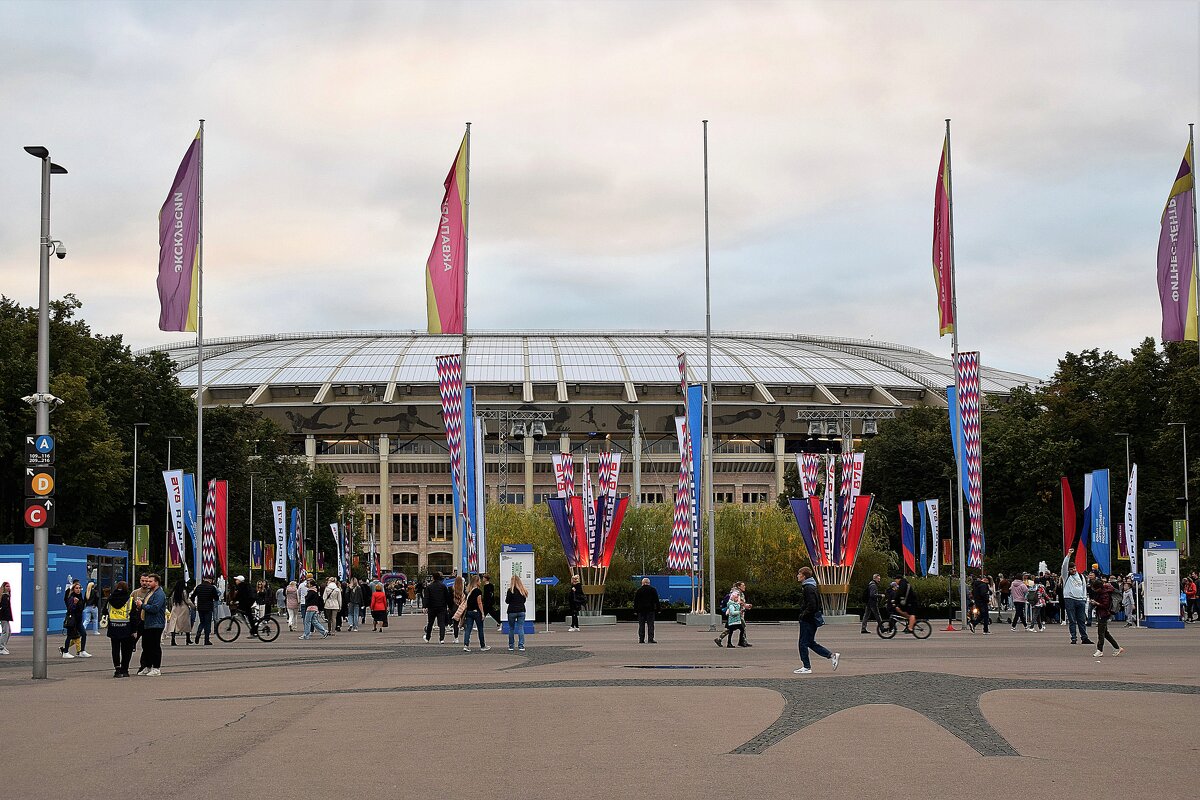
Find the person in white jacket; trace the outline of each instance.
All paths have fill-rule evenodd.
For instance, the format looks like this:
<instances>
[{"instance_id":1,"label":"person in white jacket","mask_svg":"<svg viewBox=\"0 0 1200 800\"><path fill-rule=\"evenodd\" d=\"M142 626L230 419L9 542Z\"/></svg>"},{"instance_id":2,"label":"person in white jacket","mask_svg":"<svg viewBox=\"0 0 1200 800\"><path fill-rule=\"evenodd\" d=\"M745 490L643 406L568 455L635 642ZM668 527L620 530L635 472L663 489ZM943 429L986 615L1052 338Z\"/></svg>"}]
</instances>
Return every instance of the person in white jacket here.
<instances>
[{"instance_id":1,"label":"person in white jacket","mask_svg":"<svg viewBox=\"0 0 1200 800\"><path fill-rule=\"evenodd\" d=\"M329 579L322 595L324 606L324 611L328 625L329 635L333 635L337 618L341 608L342 600L342 592L336 578L331 576Z\"/></svg>"},{"instance_id":2,"label":"person in white jacket","mask_svg":"<svg viewBox=\"0 0 1200 800\"><path fill-rule=\"evenodd\" d=\"M1064 576L1063 585L1064 613L1068 622L1071 644L1077 644L1077 639L1084 644L1092 644L1087 634L1086 617L1088 600L1087 587L1083 576L1076 569L1074 557L1075 549L1071 548L1062 564L1060 574Z\"/></svg>"}]
</instances>

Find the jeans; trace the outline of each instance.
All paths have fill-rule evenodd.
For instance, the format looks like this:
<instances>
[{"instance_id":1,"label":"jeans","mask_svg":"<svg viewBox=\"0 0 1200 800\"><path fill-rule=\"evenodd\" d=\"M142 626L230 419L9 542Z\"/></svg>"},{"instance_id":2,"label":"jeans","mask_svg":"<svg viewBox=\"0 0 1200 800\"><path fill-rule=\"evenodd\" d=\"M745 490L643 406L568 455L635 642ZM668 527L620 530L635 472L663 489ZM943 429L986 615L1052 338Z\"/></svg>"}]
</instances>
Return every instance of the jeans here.
<instances>
[{"instance_id":1,"label":"jeans","mask_svg":"<svg viewBox=\"0 0 1200 800\"><path fill-rule=\"evenodd\" d=\"M974 627L981 623L982 623L985 633L989 633L990 617L990 609L988 605L985 604L981 605L977 605L980 619L971 626Z\"/></svg>"},{"instance_id":2,"label":"jeans","mask_svg":"<svg viewBox=\"0 0 1200 800\"><path fill-rule=\"evenodd\" d=\"M427 608L427 622L424 635L427 640L431 637L432 629L436 621L439 631L439 642L445 640L446 626L446 608Z\"/></svg>"},{"instance_id":3,"label":"jeans","mask_svg":"<svg viewBox=\"0 0 1200 800\"><path fill-rule=\"evenodd\" d=\"M519 641L519 647L524 650L525 642L525 633L524 629L526 616L525 612L511 613L511 611L508 615L509 632L508 630L508 646L511 651L514 645L514 634Z\"/></svg>"},{"instance_id":4,"label":"jeans","mask_svg":"<svg viewBox=\"0 0 1200 800\"><path fill-rule=\"evenodd\" d=\"M199 629L196 636L197 642L202 634L206 643L210 642L210 636L212 628L213 616L213 609L199 611Z\"/></svg>"},{"instance_id":5,"label":"jeans","mask_svg":"<svg viewBox=\"0 0 1200 800\"><path fill-rule=\"evenodd\" d=\"M85 630L89 629L94 633L99 633L99 620L98 607L88 605L83 608L83 621L82 626Z\"/></svg>"},{"instance_id":6,"label":"jeans","mask_svg":"<svg viewBox=\"0 0 1200 800\"><path fill-rule=\"evenodd\" d=\"M356 630L359 626L359 621L358 606L354 605L350 605L347 611L348 622L350 630Z\"/></svg>"},{"instance_id":7,"label":"jeans","mask_svg":"<svg viewBox=\"0 0 1200 800\"><path fill-rule=\"evenodd\" d=\"M649 632L648 640L653 643L655 640L655 612L638 612L638 629L639 643L646 641L646 633Z\"/></svg>"},{"instance_id":8,"label":"jeans","mask_svg":"<svg viewBox=\"0 0 1200 800\"><path fill-rule=\"evenodd\" d=\"M1085 621L1085 601L1081 599L1069 598L1064 598L1064 603L1071 641L1075 642L1077 637L1086 643L1088 640Z\"/></svg>"},{"instance_id":9,"label":"jeans","mask_svg":"<svg viewBox=\"0 0 1200 800\"><path fill-rule=\"evenodd\" d=\"M867 623L873 621L877 623L882 621L881 619L877 601L872 600L868 602L864 610L861 631L867 631Z\"/></svg>"},{"instance_id":10,"label":"jeans","mask_svg":"<svg viewBox=\"0 0 1200 800\"><path fill-rule=\"evenodd\" d=\"M799 623L800 630L798 644L799 654L803 667L811 668L809 657L809 650L827 659L831 658L832 654L829 650L815 641L816 625L811 622L802 619Z\"/></svg>"},{"instance_id":11,"label":"jeans","mask_svg":"<svg viewBox=\"0 0 1200 800\"><path fill-rule=\"evenodd\" d=\"M313 632L314 628L324 636L329 634L324 624L318 616L319 612L315 611L305 611L304 616L304 637L309 638Z\"/></svg>"},{"instance_id":12,"label":"jeans","mask_svg":"<svg viewBox=\"0 0 1200 800\"><path fill-rule=\"evenodd\" d=\"M162 650L161 641L163 628L145 628L142 632L141 640L142 644L142 650L140 661L140 668L157 669L161 667Z\"/></svg>"},{"instance_id":13,"label":"jeans","mask_svg":"<svg viewBox=\"0 0 1200 800\"><path fill-rule=\"evenodd\" d=\"M4 621L0 621L0 648L6 648L8 642L11 636L11 623L5 619Z\"/></svg>"},{"instance_id":14,"label":"jeans","mask_svg":"<svg viewBox=\"0 0 1200 800\"><path fill-rule=\"evenodd\" d=\"M485 645L483 620L482 615L478 610L471 610L464 614L465 633L464 640L464 647L469 647L470 639L473 625L477 628L479 644L482 649Z\"/></svg>"},{"instance_id":15,"label":"jeans","mask_svg":"<svg viewBox=\"0 0 1200 800\"><path fill-rule=\"evenodd\" d=\"M1015 629L1019 621L1025 627L1029 626L1026 616L1026 610L1029 603L1022 601L1014 601L1013 604L1014 611L1011 626Z\"/></svg>"}]
</instances>

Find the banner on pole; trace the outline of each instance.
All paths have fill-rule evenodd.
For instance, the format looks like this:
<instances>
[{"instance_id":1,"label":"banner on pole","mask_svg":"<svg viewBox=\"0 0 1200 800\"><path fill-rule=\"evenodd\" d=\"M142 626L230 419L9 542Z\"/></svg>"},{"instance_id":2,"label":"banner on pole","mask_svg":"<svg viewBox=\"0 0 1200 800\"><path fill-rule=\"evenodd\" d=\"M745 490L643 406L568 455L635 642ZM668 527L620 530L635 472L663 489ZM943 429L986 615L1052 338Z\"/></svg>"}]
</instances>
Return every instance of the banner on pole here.
<instances>
[{"instance_id":1,"label":"banner on pole","mask_svg":"<svg viewBox=\"0 0 1200 800\"><path fill-rule=\"evenodd\" d=\"M980 393L980 363L979 352L959 353L956 367L961 395L957 398L961 416L961 433L962 453L966 469L966 496L969 524L969 544L967 550L967 568L982 568L986 548L982 512L981 400Z\"/></svg>"},{"instance_id":2,"label":"banner on pole","mask_svg":"<svg viewBox=\"0 0 1200 800\"><path fill-rule=\"evenodd\" d=\"M948 537L941 542L941 552L942 564L945 566L951 566L953 563L953 539Z\"/></svg>"},{"instance_id":3,"label":"banner on pole","mask_svg":"<svg viewBox=\"0 0 1200 800\"><path fill-rule=\"evenodd\" d=\"M199 193L202 141L199 130L186 151L159 215L159 234L160 248L157 284L160 302L159 329L165 331L197 331L199 288L200 197Z\"/></svg>"},{"instance_id":4,"label":"banner on pole","mask_svg":"<svg viewBox=\"0 0 1200 800\"><path fill-rule=\"evenodd\" d=\"M930 555L927 574L935 576L939 575L939 556L942 548L940 536L939 517L939 499L930 499L925 501L925 505L928 510L930 526Z\"/></svg>"},{"instance_id":5,"label":"banner on pole","mask_svg":"<svg viewBox=\"0 0 1200 800\"><path fill-rule=\"evenodd\" d=\"M184 510L184 476L182 470L162 471L167 494L167 507L172 536L169 537L168 562L170 568L177 568L183 566L185 583L191 579L183 554L185 549L184 540L185 533Z\"/></svg>"},{"instance_id":6,"label":"banner on pole","mask_svg":"<svg viewBox=\"0 0 1200 800\"><path fill-rule=\"evenodd\" d=\"M935 194L934 231L932 260L938 306L939 332L941 336L953 332L955 323L954 312L951 213L950 158L949 134L947 131L939 164Z\"/></svg>"},{"instance_id":7,"label":"banner on pole","mask_svg":"<svg viewBox=\"0 0 1200 800\"><path fill-rule=\"evenodd\" d=\"M913 501L903 501L899 504L902 558L903 562L902 566L910 573L917 574L917 566L914 547Z\"/></svg>"},{"instance_id":8,"label":"banner on pole","mask_svg":"<svg viewBox=\"0 0 1200 800\"><path fill-rule=\"evenodd\" d=\"M1137 465L1133 464L1130 470L1121 540L1124 546L1125 554L1124 558L1130 561L1130 571L1134 573L1138 572L1137 533Z\"/></svg>"},{"instance_id":9,"label":"banner on pole","mask_svg":"<svg viewBox=\"0 0 1200 800\"><path fill-rule=\"evenodd\" d=\"M444 183L445 192L440 207L440 219L437 232L426 266L427 321L429 334L461 334L463 330L464 301L467 247L465 226L467 187L467 157L468 139L465 135Z\"/></svg>"},{"instance_id":10,"label":"banner on pole","mask_svg":"<svg viewBox=\"0 0 1200 800\"><path fill-rule=\"evenodd\" d=\"M286 517L285 501L271 501L272 515L275 537L275 544L272 550L273 557L271 561L274 569L274 577L285 580L289 578L288 571Z\"/></svg>"},{"instance_id":11,"label":"banner on pole","mask_svg":"<svg viewBox=\"0 0 1200 800\"><path fill-rule=\"evenodd\" d=\"M263 544L262 540L255 540L251 542L250 555L250 569L263 569Z\"/></svg>"},{"instance_id":12,"label":"banner on pole","mask_svg":"<svg viewBox=\"0 0 1200 800\"><path fill-rule=\"evenodd\" d=\"M136 525L134 528L134 566L149 566L150 527L147 525Z\"/></svg>"},{"instance_id":13,"label":"banner on pole","mask_svg":"<svg viewBox=\"0 0 1200 800\"><path fill-rule=\"evenodd\" d=\"M1092 477L1091 527L1091 550L1094 561L1105 575L1111 574L1111 527L1109 469L1093 470Z\"/></svg>"},{"instance_id":14,"label":"banner on pole","mask_svg":"<svg viewBox=\"0 0 1200 800\"><path fill-rule=\"evenodd\" d=\"M1157 276L1162 314L1161 339L1165 341L1197 340L1197 266L1195 262L1194 193L1194 155L1190 141L1161 217L1157 265Z\"/></svg>"}]
</instances>

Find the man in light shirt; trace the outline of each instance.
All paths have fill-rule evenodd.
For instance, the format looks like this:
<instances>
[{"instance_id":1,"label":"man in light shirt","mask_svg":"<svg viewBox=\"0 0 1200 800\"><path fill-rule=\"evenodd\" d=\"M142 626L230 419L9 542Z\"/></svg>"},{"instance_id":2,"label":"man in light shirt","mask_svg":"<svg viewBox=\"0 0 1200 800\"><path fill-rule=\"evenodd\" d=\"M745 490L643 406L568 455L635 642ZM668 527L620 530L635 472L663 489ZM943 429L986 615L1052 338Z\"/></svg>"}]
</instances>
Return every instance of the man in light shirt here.
<instances>
[{"instance_id":1,"label":"man in light shirt","mask_svg":"<svg viewBox=\"0 0 1200 800\"><path fill-rule=\"evenodd\" d=\"M1019 620L1027 631L1029 626L1026 597L1028 587L1023 580L1029 576L1026 572L1025 574L1014 578L1010 588L1010 595L1014 611L1011 626L1012 630L1016 631Z\"/></svg>"},{"instance_id":2,"label":"man in light shirt","mask_svg":"<svg viewBox=\"0 0 1200 800\"><path fill-rule=\"evenodd\" d=\"M1071 644L1077 644L1077 636L1085 644L1093 643L1088 639L1086 629L1087 587L1083 576L1078 573L1074 560L1075 549L1071 548L1064 559L1060 573L1064 576L1063 591L1064 613L1070 630Z\"/></svg>"}]
</instances>

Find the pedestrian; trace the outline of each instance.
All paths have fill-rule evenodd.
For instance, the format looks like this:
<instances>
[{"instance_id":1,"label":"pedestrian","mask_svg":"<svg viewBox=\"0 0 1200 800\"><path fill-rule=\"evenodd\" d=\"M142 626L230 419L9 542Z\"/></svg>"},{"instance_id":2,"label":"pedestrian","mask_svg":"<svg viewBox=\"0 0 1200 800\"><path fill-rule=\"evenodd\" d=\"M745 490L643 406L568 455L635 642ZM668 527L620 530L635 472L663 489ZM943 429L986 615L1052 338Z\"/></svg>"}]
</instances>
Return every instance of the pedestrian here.
<instances>
[{"instance_id":1,"label":"pedestrian","mask_svg":"<svg viewBox=\"0 0 1200 800\"><path fill-rule=\"evenodd\" d=\"M491 649L485 643L483 620L485 616L482 587L479 576L473 574L467 587L466 609L463 615L464 625L463 651L469 651L470 637L473 625L477 629L480 647L480 651L486 651Z\"/></svg>"},{"instance_id":2,"label":"pedestrian","mask_svg":"<svg viewBox=\"0 0 1200 800\"><path fill-rule=\"evenodd\" d=\"M257 636L258 617L255 612L256 596L254 591L246 581L245 576L237 575L234 579L234 586L232 592L233 597L231 605L235 605L247 620L249 625L251 637Z\"/></svg>"},{"instance_id":3,"label":"pedestrian","mask_svg":"<svg viewBox=\"0 0 1200 800\"><path fill-rule=\"evenodd\" d=\"M461 575L454 578L451 596L451 607L456 609L451 618L451 623L453 631L453 643L459 643L461 621L465 613L464 600L465 602L464 583Z\"/></svg>"},{"instance_id":4,"label":"pedestrian","mask_svg":"<svg viewBox=\"0 0 1200 800\"><path fill-rule=\"evenodd\" d=\"M114 673L113 678L129 678L129 665L135 648L134 603L126 581L118 581L108 599L106 632L110 641Z\"/></svg>"},{"instance_id":5,"label":"pedestrian","mask_svg":"<svg viewBox=\"0 0 1200 800\"><path fill-rule=\"evenodd\" d=\"M881 575L877 573L872 575L865 588L863 593L864 609L860 633L865 634L869 633L867 626L870 621L878 623L882 622L878 606L880 594L879 587L881 579Z\"/></svg>"},{"instance_id":6,"label":"pedestrian","mask_svg":"<svg viewBox=\"0 0 1200 800\"><path fill-rule=\"evenodd\" d=\"M321 618L322 602L322 596L313 578L308 578L304 580L303 619L303 631L299 639L309 640L314 629L319 633L322 639L327 638L329 634Z\"/></svg>"},{"instance_id":7,"label":"pedestrian","mask_svg":"<svg viewBox=\"0 0 1200 800\"><path fill-rule=\"evenodd\" d=\"M99 608L100 598L97 586L94 581L89 581L83 594L84 602L82 625L83 630L90 630L94 633L99 633Z\"/></svg>"},{"instance_id":8,"label":"pedestrian","mask_svg":"<svg viewBox=\"0 0 1200 800\"><path fill-rule=\"evenodd\" d=\"M287 614L288 630L293 633L298 620L300 604L300 590L297 582L293 580L288 583L284 591L285 601L285 606Z\"/></svg>"},{"instance_id":9,"label":"pedestrian","mask_svg":"<svg viewBox=\"0 0 1200 800\"><path fill-rule=\"evenodd\" d=\"M68 589L64 598L66 609L63 625L65 636L64 644L60 649L63 659L69 659L77 657L70 652L71 646L76 646L78 658L90 658L91 656L86 650L87 633L83 626L83 613L84 603L82 587L79 581L74 581Z\"/></svg>"},{"instance_id":10,"label":"pedestrian","mask_svg":"<svg viewBox=\"0 0 1200 800\"><path fill-rule=\"evenodd\" d=\"M1032 602L1033 614L1030 631L1044 632L1045 624L1047 614L1048 596L1044 580L1035 581L1034 591L1034 598Z\"/></svg>"},{"instance_id":11,"label":"pedestrian","mask_svg":"<svg viewBox=\"0 0 1200 800\"><path fill-rule=\"evenodd\" d=\"M137 674L156 677L161 675L162 637L166 622L166 612L167 598L160 585L160 576L156 573L149 573L145 576L149 593L140 603L135 602L136 607L140 609L142 618L140 669Z\"/></svg>"},{"instance_id":12,"label":"pedestrian","mask_svg":"<svg viewBox=\"0 0 1200 800\"><path fill-rule=\"evenodd\" d=\"M255 595L254 612L257 618L261 619L268 615L272 604L272 598L273 594L265 580L260 580L256 582L254 594Z\"/></svg>"},{"instance_id":13,"label":"pedestrian","mask_svg":"<svg viewBox=\"0 0 1200 800\"><path fill-rule=\"evenodd\" d=\"M989 601L991 588L986 577L977 574L974 579L971 590L971 595L975 612L979 616L968 619L969 631L974 634L980 621L983 623L984 635L989 635L990 613L990 605Z\"/></svg>"},{"instance_id":14,"label":"pedestrian","mask_svg":"<svg viewBox=\"0 0 1200 800\"><path fill-rule=\"evenodd\" d=\"M1125 627L1132 627L1135 623L1137 613L1135 603L1134 585L1132 581L1128 580L1123 584L1122 600L1125 618Z\"/></svg>"},{"instance_id":15,"label":"pedestrian","mask_svg":"<svg viewBox=\"0 0 1200 800\"><path fill-rule=\"evenodd\" d=\"M172 591L171 598L171 611L167 629L170 634L170 646L177 646L176 638L177 634L182 633L186 635L186 644L191 645L191 613L193 604L187 593L185 584L183 580L179 580Z\"/></svg>"},{"instance_id":16,"label":"pedestrian","mask_svg":"<svg viewBox=\"0 0 1200 800\"><path fill-rule=\"evenodd\" d=\"M1019 621L1025 628L1029 630L1029 622L1026 614L1027 608L1027 596L1029 589L1023 578L1028 578L1027 574L1015 578L1010 585L1010 596L1013 608L1013 614L1010 628L1015 631Z\"/></svg>"},{"instance_id":17,"label":"pedestrian","mask_svg":"<svg viewBox=\"0 0 1200 800\"><path fill-rule=\"evenodd\" d=\"M438 624L439 634L438 644L443 644L445 640L446 626L446 611L449 600L449 596L441 573L435 570L423 593L422 602L427 613L427 621L423 637L425 642L429 642L434 624Z\"/></svg>"},{"instance_id":18,"label":"pedestrian","mask_svg":"<svg viewBox=\"0 0 1200 800\"><path fill-rule=\"evenodd\" d=\"M581 610L586 605L586 599L581 582L581 577L577 574L572 574L568 600L571 619L571 624L568 630L576 632L580 630L578 617Z\"/></svg>"},{"instance_id":19,"label":"pedestrian","mask_svg":"<svg viewBox=\"0 0 1200 800\"><path fill-rule=\"evenodd\" d=\"M1183 585L1186 611L1187 613L1186 622L1190 623L1195 621L1195 617L1197 612L1197 581L1190 576L1184 579Z\"/></svg>"},{"instance_id":20,"label":"pedestrian","mask_svg":"<svg viewBox=\"0 0 1200 800\"><path fill-rule=\"evenodd\" d=\"M798 649L802 664L801 668L794 670L794 674L808 674L812 672L809 656L810 650L818 655L831 660L833 671L839 667L840 653L833 653L815 641L816 629L825 624L819 591L811 567L805 566L800 568L797 578L801 585L801 597L799 613L799 632Z\"/></svg>"},{"instance_id":21,"label":"pedestrian","mask_svg":"<svg viewBox=\"0 0 1200 800\"><path fill-rule=\"evenodd\" d=\"M345 602L348 621L348 631L353 632L359 630L359 610L361 603L363 589L356 577L352 576L347 586L345 597Z\"/></svg>"},{"instance_id":22,"label":"pedestrian","mask_svg":"<svg viewBox=\"0 0 1200 800\"><path fill-rule=\"evenodd\" d=\"M1065 576L1063 584L1063 598L1064 610L1069 629L1071 644L1077 644L1077 639L1084 644L1093 644L1087 635L1085 607L1088 601L1087 588L1083 576L1078 573L1073 556L1075 551L1072 547L1064 559L1060 573Z\"/></svg>"},{"instance_id":23,"label":"pedestrian","mask_svg":"<svg viewBox=\"0 0 1200 800\"><path fill-rule=\"evenodd\" d=\"M7 644L11 636L11 625L13 618L11 599L11 584L6 581L0 584L0 655L10 655Z\"/></svg>"},{"instance_id":24,"label":"pedestrian","mask_svg":"<svg viewBox=\"0 0 1200 800\"><path fill-rule=\"evenodd\" d=\"M525 652L525 629L527 589L519 576L514 574L510 580L510 585L506 593L506 611L509 628L508 633L508 652L514 652L514 637L516 637L520 652Z\"/></svg>"},{"instance_id":25,"label":"pedestrian","mask_svg":"<svg viewBox=\"0 0 1200 800\"><path fill-rule=\"evenodd\" d=\"M479 575L483 591L483 600L486 617L491 617L497 624L497 633L503 630L499 612L499 605L497 601L495 588L490 580L490 576L485 573Z\"/></svg>"},{"instance_id":26,"label":"pedestrian","mask_svg":"<svg viewBox=\"0 0 1200 800\"><path fill-rule=\"evenodd\" d=\"M387 624L387 606L388 600L381 583L376 583L373 588L370 601L370 606L373 622L373 632L382 632Z\"/></svg>"},{"instance_id":27,"label":"pedestrian","mask_svg":"<svg viewBox=\"0 0 1200 800\"><path fill-rule=\"evenodd\" d=\"M1005 577L1003 573L999 573L997 577L998 581L996 587L998 594L998 623L1004 623L1003 614L1005 610L1009 608L1009 599L1012 581Z\"/></svg>"},{"instance_id":28,"label":"pedestrian","mask_svg":"<svg viewBox=\"0 0 1200 800\"><path fill-rule=\"evenodd\" d=\"M739 589L730 595L727 607L726 629L728 636L727 648L733 649L733 631L739 631L739 647L747 647L751 646L746 642L745 635L744 611L753 607L749 604L744 602L744 597Z\"/></svg>"},{"instance_id":29,"label":"pedestrian","mask_svg":"<svg viewBox=\"0 0 1200 800\"><path fill-rule=\"evenodd\" d=\"M1096 578L1090 583L1089 601L1094 611L1097 627L1097 650L1093 653L1093 657L1102 657L1105 641L1109 641L1114 649L1113 656L1120 656L1125 652L1108 631L1108 623L1114 611L1114 587L1109 583Z\"/></svg>"},{"instance_id":30,"label":"pedestrian","mask_svg":"<svg viewBox=\"0 0 1200 800\"><path fill-rule=\"evenodd\" d=\"M322 595L324 614L331 637L336 626L337 617L342 603L342 593L336 577L330 576Z\"/></svg>"},{"instance_id":31,"label":"pedestrian","mask_svg":"<svg viewBox=\"0 0 1200 800\"><path fill-rule=\"evenodd\" d=\"M211 576L205 578L192 590L191 597L199 616L199 626L196 633L195 642L199 645L201 634L203 634L204 640L203 644L207 646L213 645L210 638L214 614L220 598L219 592L214 584Z\"/></svg>"},{"instance_id":32,"label":"pedestrian","mask_svg":"<svg viewBox=\"0 0 1200 800\"><path fill-rule=\"evenodd\" d=\"M638 631L639 643L657 644L655 637L655 618L659 605L660 599L656 589L652 586L649 577L643 577L640 586L635 592L633 607L638 619Z\"/></svg>"},{"instance_id":33,"label":"pedestrian","mask_svg":"<svg viewBox=\"0 0 1200 800\"><path fill-rule=\"evenodd\" d=\"M720 614L722 621L722 632L713 640L718 647L723 647L725 638L731 635L727 622L728 606L731 597L739 592L739 582L735 582L724 596L719 607Z\"/></svg>"}]
</instances>

